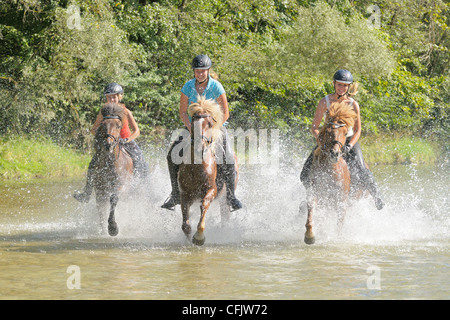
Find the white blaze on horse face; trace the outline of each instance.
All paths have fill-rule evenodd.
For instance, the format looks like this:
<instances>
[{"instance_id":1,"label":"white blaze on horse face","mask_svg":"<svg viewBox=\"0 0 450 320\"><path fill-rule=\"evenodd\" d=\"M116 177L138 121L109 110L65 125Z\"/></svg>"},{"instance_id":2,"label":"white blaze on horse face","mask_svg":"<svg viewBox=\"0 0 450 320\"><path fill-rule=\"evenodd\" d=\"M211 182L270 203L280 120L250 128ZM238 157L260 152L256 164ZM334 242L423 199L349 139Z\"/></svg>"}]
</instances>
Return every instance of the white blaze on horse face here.
<instances>
[{"instance_id":1,"label":"white blaze on horse face","mask_svg":"<svg viewBox=\"0 0 450 320\"><path fill-rule=\"evenodd\" d=\"M202 130L202 126L204 119L198 119L197 121L193 121L194 129L194 141L190 143L194 143L194 164L201 164L203 159L203 151L202 153L203 147Z\"/></svg>"}]
</instances>

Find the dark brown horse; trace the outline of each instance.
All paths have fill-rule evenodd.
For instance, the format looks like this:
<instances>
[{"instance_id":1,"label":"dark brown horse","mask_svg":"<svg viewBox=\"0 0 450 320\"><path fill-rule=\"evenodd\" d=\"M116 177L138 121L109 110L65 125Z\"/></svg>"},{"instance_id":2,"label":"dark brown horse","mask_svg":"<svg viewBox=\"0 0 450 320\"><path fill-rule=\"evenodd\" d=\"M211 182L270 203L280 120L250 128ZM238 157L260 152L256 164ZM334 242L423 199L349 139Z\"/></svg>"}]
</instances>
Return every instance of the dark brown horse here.
<instances>
[{"instance_id":1,"label":"dark brown horse","mask_svg":"<svg viewBox=\"0 0 450 320\"><path fill-rule=\"evenodd\" d=\"M115 237L118 233L118 227L115 218L115 212L116 206L119 200L119 195L124 193L131 184L133 177L133 162L131 158L120 143L120 133L122 126L122 119L125 115L123 107L116 104L106 104L101 111L103 120L96 132L95 139L95 148L96 152L94 157L96 157L95 166L93 172L93 184L96 195L96 204L100 217L100 221L103 228L109 207L108 226L108 234Z\"/></svg>"},{"instance_id":2,"label":"dark brown horse","mask_svg":"<svg viewBox=\"0 0 450 320\"><path fill-rule=\"evenodd\" d=\"M190 216L190 207L197 200L201 200L201 215L196 232L192 238L192 242L197 245L203 245L205 241L204 231L205 229L205 218L212 201L220 194L225 192L224 184L217 181L217 166L215 153L215 149L217 145L222 143L222 133L221 128L223 121L223 114L220 105L213 101L200 98L198 102L189 105L188 112L192 119L191 130L190 152L186 156L189 160L181 162L178 177L181 199L181 206L183 218L182 230L189 239L191 233ZM227 220L230 210L225 200L225 196L221 196L220 202L221 216L223 220Z\"/></svg>"},{"instance_id":3,"label":"dark brown horse","mask_svg":"<svg viewBox=\"0 0 450 320\"><path fill-rule=\"evenodd\" d=\"M356 113L346 102L332 104L326 114L325 123L321 129L318 138L318 147L314 152L312 165L310 174L311 180L311 186L307 191L307 205L308 213L306 225L306 229L304 241L308 244L313 244L316 240L312 229L313 225L312 221L313 213L317 207L327 207L338 211L338 224L342 225L346 210L350 189L351 178L348 165L342 156L348 130L353 126L356 119Z\"/></svg>"}]
</instances>

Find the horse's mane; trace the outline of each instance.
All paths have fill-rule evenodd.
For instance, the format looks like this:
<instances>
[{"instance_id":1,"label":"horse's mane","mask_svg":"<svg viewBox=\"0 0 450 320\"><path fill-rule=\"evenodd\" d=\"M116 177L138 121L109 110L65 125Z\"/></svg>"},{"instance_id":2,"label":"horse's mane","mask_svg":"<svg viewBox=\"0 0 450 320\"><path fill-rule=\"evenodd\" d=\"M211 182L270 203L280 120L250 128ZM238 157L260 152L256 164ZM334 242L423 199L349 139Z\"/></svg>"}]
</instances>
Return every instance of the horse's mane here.
<instances>
[{"instance_id":1,"label":"horse's mane","mask_svg":"<svg viewBox=\"0 0 450 320\"><path fill-rule=\"evenodd\" d=\"M353 127L355 122L357 118L357 115L353 108L346 102L333 102L330 106L326 113L325 124L320 130L319 135L319 141L324 141L324 137L326 133L327 123L344 123L347 128Z\"/></svg>"},{"instance_id":2,"label":"horse's mane","mask_svg":"<svg viewBox=\"0 0 450 320\"><path fill-rule=\"evenodd\" d=\"M191 117L196 114L209 114L213 119L213 126L211 130L213 142L219 141L222 137L222 133L221 129L223 122L223 112L221 106L212 99L207 99L204 96L198 97L198 101L196 103L192 103L188 108L188 113Z\"/></svg>"},{"instance_id":3,"label":"horse's mane","mask_svg":"<svg viewBox=\"0 0 450 320\"><path fill-rule=\"evenodd\" d=\"M125 111L122 105L114 103L109 103L105 104L106 105L102 107L101 112L101 113L103 117L112 116L119 116L121 120L122 119L123 119L125 115Z\"/></svg>"},{"instance_id":4,"label":"horse's mane","mask_svg":"<svg viewBox=\"0 0 450 320\"><path fill-rule=\"evenodd\" d=\"M325 123L331 122L336 123L343 122L347 128L353 127L355 122L357 118L357 115L353 108L346 102L333 102L326 113ZM321 131L323 131L326 127L326 125L322 127Z\"/></svg>"}]
</instances>

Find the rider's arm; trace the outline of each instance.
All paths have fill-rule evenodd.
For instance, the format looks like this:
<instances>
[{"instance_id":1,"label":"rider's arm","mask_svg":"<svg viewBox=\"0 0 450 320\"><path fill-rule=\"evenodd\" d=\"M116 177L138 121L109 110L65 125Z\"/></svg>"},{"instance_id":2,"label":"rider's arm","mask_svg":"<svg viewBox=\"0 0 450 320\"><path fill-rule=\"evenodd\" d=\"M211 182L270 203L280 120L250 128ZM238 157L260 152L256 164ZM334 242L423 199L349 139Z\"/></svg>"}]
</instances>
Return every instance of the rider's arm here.
<instances>
[{"instance_id":1,"label":"rider's arm","mask_svg":"<svg viewBox=\"0 0 450 320\"><path fill-rule=\"evenodd\" d=\"M127 117L129 125L130 131L131 129L131 135L127 138L129 142L135 139L140 135L140 131L136 121L132 114L132 113L130 110L126 109Z\"/></svg>"},{"instance_id":2,"label":"rider's arm","mask_svg":"<svg viewBox=\"0 0 450 320\"><path fill-rule=\"evenodd\" d=\"M216 99L217 103L222 107L223 111L224 114L223 119L224 122L228 120L229 116L229 110L228 105L227 98L225 93L223 93Z\"/></svg>"},{"instance_id":3,"label":"rider's arm","mask_svg":"<svg viewBox=\"0 0 450 320\"><path fill-rule=\"evenodd\" d=\"M190 132L191 128L191 123L190 125L189 117L187 113L188 107L189 98L183 93L181 93L180 103L179 114L182 121L186 127Z\"/></svg>"},{"instance_id":4,"label":"rider's arm","mask_svg":"<svg viewBox=\"0 0 450 320\"><path fill-rule=\"evenodd\" d=\"M326 101L324 97L323 99L321 99L316 109L315 115L312 124L311 131L314 137L317 139L319 134L319 127L325 113L327 109Z\"/></svg>"},{"instance_id":5,"label":"rider's arm","mask_svg":"<svg viewBox=\"0 0 450 320\"><path fill-rule=\"evenodd\" d=\"M351 146L352 147L357 143L360 137L361 133L361 128L360 109L358 104L355 100L352 105L353 105L354 111L356 112L357 116L357 118L354 124L353 128L353 132L354 132L349 143Z\"/></svg>"}]
</instances>

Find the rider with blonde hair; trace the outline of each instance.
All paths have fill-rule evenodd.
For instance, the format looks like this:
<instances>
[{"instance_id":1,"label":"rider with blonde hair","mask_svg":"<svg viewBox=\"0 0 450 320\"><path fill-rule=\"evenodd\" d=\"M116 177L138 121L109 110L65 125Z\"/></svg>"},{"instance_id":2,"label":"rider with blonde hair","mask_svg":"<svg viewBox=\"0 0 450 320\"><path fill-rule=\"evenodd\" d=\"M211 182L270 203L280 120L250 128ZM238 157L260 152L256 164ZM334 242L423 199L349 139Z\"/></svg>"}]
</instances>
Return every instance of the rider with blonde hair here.
<instances>
[{"instance_id":1,"label":"rider with blonde hair","mask_svg":"<svg viewBox=\"0 0 450 320\"><path fill-rule=\"evenodd\" d=\"M345 146L343 151L345 160L349 166L353 186L361 186L363 189L368 190L374 199L377 209L380 210L385 206L374 178L370 170L366 168L361 148L358 142L361 134L361 128L360 109L359 105L351 96L356 95L358 84L353 82L353 76L348 70L342 69L334 73L333 81L335 92L326 96L320 100L316 110L311 129L313 135L317 140L319 133L319 128L320 124L331 104L335 102L346 102L353 108L357 115L357 118L353 127L349 129ZM299 179L308 190L310 186L309 175L313 158L313 151L306 160Z\"/></svg>"},{"instance_id":2,"label":"rider with blonde hair","mask_svg":"<svg viewBox=\"0 0 450 320\"><path fill-rule=\"evenodd\" d=\"M194 73L194 78L186 82L181 91L179 115L187 130L191 131L191 120L187 112L189 104L197 102L199 96L203 96L207 99L213 99L222 107L223 115L223 121L226 122L229 117L229 112L227 98L225 91L221 83L215 79L211 69L212 65L211 59L206 55L197 55L192 62L192 66ZM226 186L226 191L227 203L231 206L231 210L234 211L242 208L242 203L235 197L235 182L236 174L233 150L225 126L222 126L223 136L223 144L224 152L222 152L223 159L217 159L218 176L225 180ZM167 160L172 189L170 196L161 207L166 209L173 210L176 205L181 203L180 194L178 183L178 176L179 164L175 163L173 157L175 147L185 138L182 134L171 146L168 153ZM183 155L179 154L180 158Z\"/></svg>"}]
</instances>

